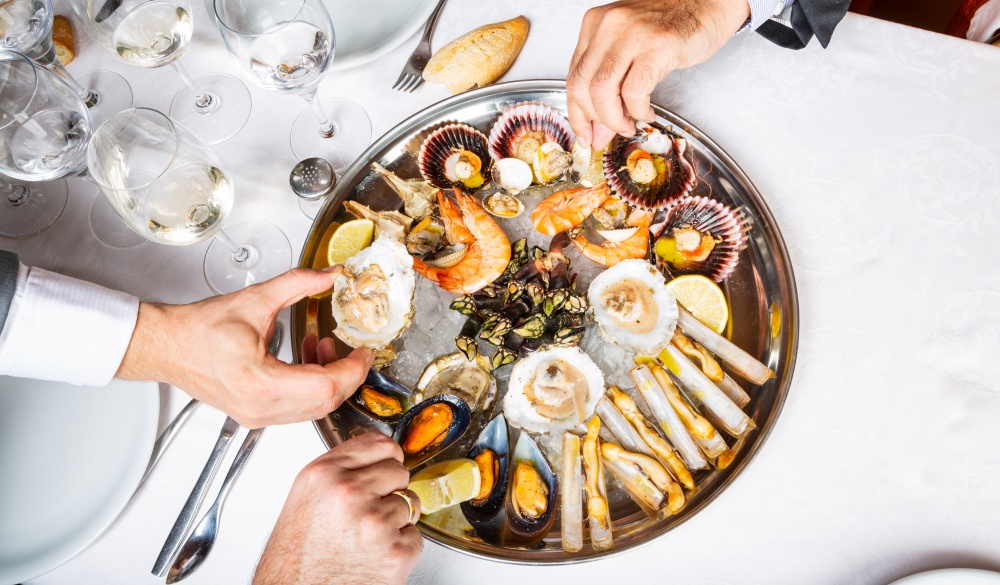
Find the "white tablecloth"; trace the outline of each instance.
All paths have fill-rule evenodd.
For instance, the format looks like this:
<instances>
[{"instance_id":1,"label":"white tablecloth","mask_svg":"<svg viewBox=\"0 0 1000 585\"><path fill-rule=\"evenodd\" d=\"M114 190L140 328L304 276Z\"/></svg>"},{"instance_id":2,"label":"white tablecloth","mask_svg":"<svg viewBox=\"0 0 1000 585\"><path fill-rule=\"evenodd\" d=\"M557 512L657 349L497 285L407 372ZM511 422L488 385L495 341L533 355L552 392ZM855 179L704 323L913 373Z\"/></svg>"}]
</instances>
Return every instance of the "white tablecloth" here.
<instances>
[{"instance_id":1,"label":"white tablecloth","mask_svg":"<svg viewBox=\"0 0 1000 585\"><path fill-rule=\"evenodd\" d=\"M777 426L761 454L724 496L689 523L644 548L604 561L558 568L519 567L474 560L428 543L410 582L467 584L664 582L710 584L881 584L919 570L956 566L1000 569L1000 471L994 441L1000 414L1000 164L1000 49L848 14L828 49L784 50L753 34L741 35L704 65L670 75L654 96L708 133L742 165L773 209L792 254L801 303L801 340L793 387ZM161 582L148 572L213 443L224 417L204 407L186 427L120 518L90 549L32 584L132 584ZM187 302L210 295L200 271L206 244L184 249L148 244L124 252L104 247L91 237L86 218L96 188L72 179L70 204L58 224L38 238L0 243L30 263L162 301ZM227 504L219 541L207 562L188 583L246 583L297 470L323 450L314 428L308 423L268 429ZM230 222L263 218L280 226L298 251L309 227L286 183L293 159L287 144L288 126L304 105L298 97L275 96L250 85L254 103L250 123L236 138L217 147L236 177L237 203ZM505 80L564 77L587 2L451 0L436 31L435 47L476 26L524 13L533 24L526 46ZM389 90L414 43L413 39L372 65L327 76L319 94L354 99L370 113L375 137L418 110L447 96L443 86L426 85L412 95ZM131 68L102 53L78 30L78 57L69 70L80 73L104 66L126 75L135 90L135 104L165 110L181 82L171 71ZM182 61L195 74L235 70L196 0L196 38ZM165 422L188 400L175 388L166 393ZM280 356L292 358L287 340Z\"/></svg>"}]
</instances>

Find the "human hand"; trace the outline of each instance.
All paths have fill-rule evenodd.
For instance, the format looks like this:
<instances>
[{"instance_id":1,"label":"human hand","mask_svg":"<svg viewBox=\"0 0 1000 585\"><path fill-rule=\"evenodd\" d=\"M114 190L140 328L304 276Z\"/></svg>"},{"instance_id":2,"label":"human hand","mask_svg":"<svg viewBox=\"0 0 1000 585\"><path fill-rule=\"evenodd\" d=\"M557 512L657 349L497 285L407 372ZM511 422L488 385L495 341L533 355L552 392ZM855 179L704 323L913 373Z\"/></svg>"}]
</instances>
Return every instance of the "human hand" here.
<instances>
[{"instance_id":1,"label":"human hand","mask_svg":"<svg viewBox=\"0 0 1000 585\"><path fill-rule=\"evenodd\" d=\"M278 312L305 297L329 290L339 271L339 266L327 272L297 269L237 292L185 305L141 303L136 328L116 377L167 382L187 391L191 396L222 410L242 425L249 428L317 419L336 409L365 380L374 353L366 349L355 350L345 358L336 361L332 340L325 340L326 359L320 363L288 364L269 354L267 348ZM303 344L306 352L312 351L313 362L318 344L313 337Z\"/></svg>"},{"instance_id":2,"label":"human hand","mask_svg":"<svg viewBox=\"0 0 1000 585\"><path fill-rule=\"evenodd\" d=\"M651 122L655 116L649 98L657 83L675 69L684 68L704 62L728 41L750 15L748 0L620 0L591 9L585 14L577 46L572 59L567 77L569 121L581 145L601 149L606 147L616 133L631 137L636 131L633 119Z\"/></svg>"},{"instance_id":3,"label":"human hand","mask_svg":"<svg viewBox=\"0 0 1000 585\"><path fill-rule=\"evenodd\" d=\"M403 454L398 444L384 434L372 431L346 441L307 465L297 477L262 555L253 581L254 585L301 584L307 583L348 585L402 584L417 562L422 546L421 534L410 522L411 511L405 500L392 492L407 488L410 473L402 466ZM415 518L419 518L419 500L412 492Z\"/></svg>"}]
</instances>

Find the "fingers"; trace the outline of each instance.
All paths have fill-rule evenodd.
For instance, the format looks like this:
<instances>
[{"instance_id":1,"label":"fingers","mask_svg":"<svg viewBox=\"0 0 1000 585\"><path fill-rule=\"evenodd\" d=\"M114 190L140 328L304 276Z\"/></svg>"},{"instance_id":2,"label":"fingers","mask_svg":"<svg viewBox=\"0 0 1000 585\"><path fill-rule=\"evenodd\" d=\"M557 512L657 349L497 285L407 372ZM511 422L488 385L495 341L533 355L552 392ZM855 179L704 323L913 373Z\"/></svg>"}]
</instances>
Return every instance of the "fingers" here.
<instances>
[{"instance_id":1,"label":"fingers","mask_svg":"<svg viewBox=\"0 0 1000 585\"><path fill-rule=\"evenodd\" d=\"M400 529L400 545L404 554L408 560L409 566L404 568L408 571L412 569L416 562L422 550L423 541L419 529L415 526L408 526Z\"/></svg>"},{"instance_id":2,"label":"fingers","mask_svg":"<svg viewBox=\"0 0 1000 585\"><path fill-rule=\"evenodd\" d=\"M643 59L637 59L632 64L622 84L621 95L628 115L635 119L650 122L656 117L650 103L650 97L656 85L661 77L655 65Z\"/></svg>"},{"instance_id":3,"label":"fingers","mask_svg":"<svg viewBox=\"0 0 1000 585\"><path fill-rule=\"evenodd\" d=\"M345 358L327 363L324 367L327 374L334 382L334 399L341 401L351 395L363 383L374 360L374 352L368 349L360 348L354 350Z\"/></svg>"},{"instance_id":4,"label":"fingers","mask_svg":"<svg viewBox=\"0 0 1000 585\"><path fill-rule=\"evenodd\" d=\"M380 460L367 466L355 469L355 478L375 496L382 497L389 495L394 491L407 488L409 481L409 472L404 467L401 462L395 459L390 458ZM390 449L382 448L383 455ZM397 527L404 525L400 523Z\"/></svg>"},{"instance_id":5,"label":"fingers","mask_svg":"<svg viewBox=\"0 0 1000 585\"><path fill-rule=\"evenodd\" d=\"M318 363L317 348L319 343L317 334L309 333L304 338L301 345L302 363L313 364Z\"/></svg>"},{"instance_id":6,"label":"fingers","mask_svg":"<svg viewBox=\"0 0 1000 585\"><path fill-rule=\"evenodd\" d=\"M616 134L614 131L599 122L592 122L592 128L593 138L592 147L596 150L603 150L608 146Z\"/></svg>"},{"instance_id":7,"label":"fingers","mask_svg":"<svg viewBox=\"0 0 1000 585\"><path fill-rule=\"evenodd\" d=\"M323 340L319 341L316 350L316 363L325 366L337 360L337 354L334 340L331 338L324 338Z\"/></svg>"},{"instance_id":8,"label":"fingers","mask_svg":"<svg viewBox=\"0 0 1000 585\"><path fill-rule=\"evenodd\" d=\"M416 523L419 519L420 511L420 506L419 499L413 491L406 489L401 490L395 490L382 498L381 507L385 514L387 523L394 528L401 529Z\"/></svg>"},{"instance_id":9,"label":"fingers","mask_svg":"<svg viewBox=\"0 0 1000 585\"><path fill-rule=\"evenodd\" d=\"M328 271L320 271L295 268L266 282L249 287L244 291L260 296L264 304L275 312L292 304L308 296L319 294L327 291L332 287L335 279L339 274L339 267L333 267Z\"/></svg>"},{"instance_id":10,"label":"fingers","mask_svg":"<svg viewBox=\"0 0 1000 585\"><path fill-rule=\"evenodd\" d=\"M376 431L370 431L363 434L356 436L330 450L335 456L339 465L346 469L355 470L368 467L378 462L388 460L396 460L401 466L403 459L403 453L401 447L388 436ZM407 486L404 481L403 487Z\"/></svg>"},{"instance_id":11,"label":"fingers","mask_svg":"<svg viewBox=\"0 0 1000 585\"><path fill-rule=\"evenodd\" d=\"M596 115L595 120L599 121L619 134L630 136L636 132L634 124L625 111L621 94L623 82L631 64L631 56L627 53L610 52L604 58L602 63L591 80L589 88L591 97Z\"/></svg>"},{"instance_id":12,"label":"fingers","mask_svg":"<svg viewBox=\"0 0 1000 585\"><path fill-rule=\"evenodd\" d=\"M591 121L584 113L581 107L574 100L570 99L567 104L569 116L569 121L580 146L584 148L590 148L594 140Z\"/></svg>"}]
</instances>

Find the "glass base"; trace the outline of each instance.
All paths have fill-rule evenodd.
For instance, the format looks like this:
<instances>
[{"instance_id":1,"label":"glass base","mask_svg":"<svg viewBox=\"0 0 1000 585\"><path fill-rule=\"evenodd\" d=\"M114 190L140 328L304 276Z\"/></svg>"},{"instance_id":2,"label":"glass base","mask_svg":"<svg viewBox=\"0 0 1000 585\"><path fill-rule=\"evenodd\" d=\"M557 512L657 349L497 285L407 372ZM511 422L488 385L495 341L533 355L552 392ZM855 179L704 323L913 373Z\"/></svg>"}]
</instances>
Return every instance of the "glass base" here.
<instances>
[{"instance_id":1,"label":"glass base","mask_svg":"<svg viewBox=\"0 0 1000 585\"><path fill-rule=\"evenodd\" d=\"M134 232L115 210L102 194L98 193L91 206L89 216L90 227L97 240L109 247L121 249L131 248L146 243L146 239Z\"/></svg>"},{"instance_id":2,"label":"glass base","mask_svg":"<svg viewBox=\"0 0 1000 585\"><path fill-rule=\"evenodd\" d=\"M225 294L238 291L248 286L268 280L291 269L292 254L291 247L283 232L270 223L252 221L225 227L223 231L227 237L250 253L249 259L244 262L237 262L232 249L224 242L224 238L218 237L213 240L205 256L204 269L206 280L211 289L218 294Z\"/></svg>"},{"instance_id":3,"label":"glass base","mask_svg":"<svg viewBox=\"0 0 1000 585\"><path fill-rule=\"evenodd\" d=\"M364 109L356 103L341 99L319 100L323 110L336 125L335 135L325 139L319 132L319 120L312 108L307 106L292 125L290 141L292 151L297 161L316 156L328 160L338 176L342 175L364 151L371 143L371 123Z\"/></svg>"},{"instance_id":4,"label":"glass base","mask_svg":"<svg viewBox=\"0 0 1000 585\"><path fill-rule=\"evenodd\" d=\"M128 82L120 75L114 72L101 70L73 77L84 87L99 95L98 103L89 109L94 130L98 128L106 121L118 113L132 107L133 101L133 92Z\"/></svg>"},{"instance_id":5,"label":"glass base","mask_svg":"<svg viewBox=\"0 0 1000 585\"><path fill-rule=\"evenodd\" d=\"M232 76L220 74L214 74L195 78L194 83L199 91L211 93L216 101L214 107L203 109L197 106L197 95L185 84L176 94L170 106L169 116L203 140L212 145L221 143L235 136L245 125L248 120L252 106L250 93L244 84Z\"/></svg>"},{"instance_id":6,"label":"glass base","mask_svg":"<svg viewBox=\"0 0 1000 585\"><path fill-rule=\"evenodd\" d=\"M313 200L298 198L298 205L303 214L310 219L315 219L319 212L323 207L327 201L327 197L323 197Z\"/></svg>"},{"instance_id":7,"label":"glass base","mask_svg":"<svg viewBox=\"0 0 1000 585\"><path fill-rule=\"evenodd\" d=\"M55 223L63 213L68 200L68 189L66 181L62 179L43 183L35 183L9 179L0 182L0 184L9 183L15 190L9 194L4 190L0 192L0 236L11 238L26 238L42 232ZM11 199L19 199L22 193L28 194L19 205Z\"/></svg>"}]
</instances>

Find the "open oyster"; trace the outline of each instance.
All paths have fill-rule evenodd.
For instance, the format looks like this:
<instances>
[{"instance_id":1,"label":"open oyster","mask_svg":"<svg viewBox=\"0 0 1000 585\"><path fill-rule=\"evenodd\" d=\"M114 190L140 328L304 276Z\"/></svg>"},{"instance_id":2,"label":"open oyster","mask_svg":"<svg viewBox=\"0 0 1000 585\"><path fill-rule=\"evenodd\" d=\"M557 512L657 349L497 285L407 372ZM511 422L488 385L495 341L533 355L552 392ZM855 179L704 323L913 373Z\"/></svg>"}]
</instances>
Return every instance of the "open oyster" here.
<instances>
[{"instance_id":1,"label":"open oyster","mask_svg":"<svg viewBox=\"0 0 1000 585\"><path fill-rule=\"evenodd\" d=\"M603 337L608 340L643 355L655 355L670 342L678 317L677 300L667 287L663 275L645 260L629 259L620 262L597 276L592 282L588 290L588 300Z\"/></svg>"},{"instance_id":2,"label":"open oyster","mask_svg":"<svg viewBox=\"0 0 1000 585\"><path fill-rule=\"evenodd\" d=\"M417 383L417 389L425 399L442 394L451 394L463 399L472 411L486 412L492 404L497 392L497 383L491 372L491 367L488 359L480 355L470 361L462 352L456 352L434 359L426 368Z\"/></svg>"},{"instance_id":3,"label":"open oyster","mask_svg":"<svg viewBox=\"0 0 1000 585\"><path fill-rule=\"evenodd\" d=\"M558 433L580 425L592 416L604 390L604 376L600 369L587 354L576 347L553 347L532 353L515 364L511 372L507 393L504 398L503 411L511 425L528 431L544 433Z\"/></svg>"},{"instance_id":4,"label":"open oyster","mask_svg":"<svg viewBox=\"0 0 1000 585\"><path fill-rule=\"evenodd\" d=\"M337 324L333 334L352 347L383 348L400 336L409 325L414 312L412 303L415 287L415 276L412 259L403 245L395 240L384 238L375 241L372 245L353 256L345 262L343 270L334 283L332 298L332 312Z\"/></svg>"}]
</instances>

